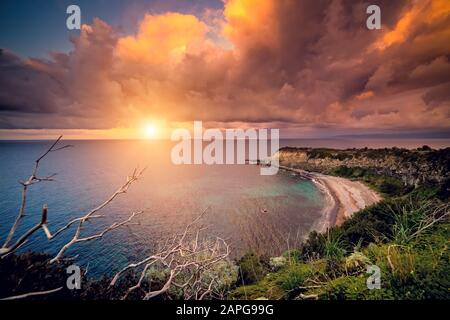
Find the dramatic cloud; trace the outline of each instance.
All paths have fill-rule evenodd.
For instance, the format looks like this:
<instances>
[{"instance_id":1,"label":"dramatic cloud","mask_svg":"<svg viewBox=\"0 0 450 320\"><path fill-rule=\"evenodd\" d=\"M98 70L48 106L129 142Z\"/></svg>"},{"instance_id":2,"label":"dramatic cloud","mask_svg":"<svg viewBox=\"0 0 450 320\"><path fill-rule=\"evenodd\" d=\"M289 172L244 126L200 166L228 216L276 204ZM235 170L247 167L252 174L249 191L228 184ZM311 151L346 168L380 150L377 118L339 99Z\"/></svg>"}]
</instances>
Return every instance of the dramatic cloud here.
<instances>
[{"instance_id":1,"label":"dramatic cloud","mask_svg":"<svg viewBox=\"0 0 450 320\"><path fill-rule=\"evenodd\" d=\"M450 129L450 4L448 0L409 1L375 1L382 9L382 30L367 30L367 1L351 1L227 0L222 11L205 9L204 14L197 16L172 12L145 15L135 35L121 36L101 19L94 19L91 25L84 25L78 37L72 39L74 49L68 53L53 53L50 60L23 59L3 49L0 55L0 128L66 128L85 129L136 126L142 118L153 118L177 122L201 120L220 126L235 124L262 126L381 129Z\"/></svg>"}]
</instances>

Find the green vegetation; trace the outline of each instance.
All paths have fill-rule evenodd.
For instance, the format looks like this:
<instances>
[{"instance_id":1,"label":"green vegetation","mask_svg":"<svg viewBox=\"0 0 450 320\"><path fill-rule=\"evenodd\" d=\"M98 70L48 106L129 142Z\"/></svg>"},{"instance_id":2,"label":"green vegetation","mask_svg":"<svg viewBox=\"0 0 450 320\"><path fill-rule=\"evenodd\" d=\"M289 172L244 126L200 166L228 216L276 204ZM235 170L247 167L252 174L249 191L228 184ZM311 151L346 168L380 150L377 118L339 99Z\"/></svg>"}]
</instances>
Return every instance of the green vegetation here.
<instances>
[{"instance_id":1,"label":"green vegetation","mask_svg":"<svg viewBox=\"0 0 450 320\"><path fill-rule=\"evenodd\" d=\"M377 173L374 169L358 167L339 166L333 169L330 173L333 175L339 176L351 179L355 179L363 181L370 186L382 194L386 196L399 196L407 193L413 189L413 187L404 184L400 179L386 175L381 174Z\"/></svg>"},{"instance_id":2,"label":"green vegetation","mask_svg":"<svg viewBox=\"0 0 450 320\"><path fill-rule=\"evenodd\" d=\"M232 294L231 298L240 299L245 298L254 299L262 297L272 299L287 298L344 299L450 299L450 277L449 252L450 226L447 217L449 206L442 203L429 202L409 203L405 200L404 204L391 207L389 203L383 203L363 211L372 213L372 218L362 224L362 211L356 219L351 219L340 227L332 229L327 235L312 234L308 240L300 249L302 253L300 259L293 260L275 272L269 272L259 281L251 285L238 287ZM366 283L367 277L366 266L376 264L381 270L381 289L368 290ZM377 212L381 218L377 223L373 217ZM364 230L363 226L368 227L367 231L362 232L354 230ZM383 217L390 215L389 220ZM383 229L389 232L382 233Z\"/></svg>"},{"instance_id":3,"label":"green vegetation","mask_svg":"<svg viewBox=\"0 0 450 320\"><path fill-rule=\"evenodd\" d=\"M251 284L256 282L262 279L269 268L268 267L268 262L267 258L263 257L259 257L253 253L248 253L243 256L238 262L239 268L238 283L247 284Z\"/></svg>"},{"instance_id":4,"label":"green vegetation","mask_svg":"<svg viewBox=\"0 0 450 320\"><path fill-rule=\"evenodd\" d=\"M400 196L408 193L420 186L430 187L447 183L447 198L449 188L450 148L435 150L427 146L411 150L401 148L367 149L369 148L338 150L321 148L317 149L305 148L282 148L279 152L281 165L345 177L351 179L357 179L365 182L388 197Z\"/></svg>"},{"instance_id":5,"label":"green vegetation","mask_svg":"<svg viewBox=\"0 0 450 320\"><path fill-rule=\"evenodd\" d=\"M49 264L48 262L51 257L47 254L28 252L20 254L12 254L0 259L0 279L2 279L2 284L0 287L0 297L9 297L19 295L24 293L45 291L61 287L62 289L54 293L27 298L34 300L50 300L54 299L63 300L102 300L119 299L126 293L127 289L135 284L138 280L137 275L129 274L114 287L109 286L112 279L108 277L104 277L100 279L92 279L84 275L80 290L69 290L66 285L67 277L67 267L73 263L65 261L55 264ZM142 298L142 293L137 292L130 295L129 299L137 299ZM144 281L143 288L148 288L149 283ZM82 275L87 271L82 270Z\"/></svg>"},{"instance_id":6,"label":"green vegetation","mask_svg":"<svg viewBox=\"0 0 450 320\"><path fill-rule=\"evenodd\" d=\"M450 257L449 253L450 229L450 182L447 165L450 157L450 148L436 151L425 146L413 151L402 149L357 150L307 149L287 148L289 153L308 152L311 159L333 159L339 161L339 165L323 168L322 172L363 181L384 195L383 201L357 212L340 226L332 228L323 234L311 232L304 243L279 257L261 257L249 252L234 263L229 262L218 265L203 279L208 282L216 278L222 297L232 299L450 299ZM48 264L48 255L35 253L26 253L18 255L12 254L0 260L0 298L28 292L41 291L60 286L62 290L50 295L35 297L31 299L118 299L124 296L128 288L138 282L138 275L130 273L114 287L109 286L111 279L107 277L100 279L84 279L81 290L71 291L65 289L67 263ZM412 185L400 175L369 165L348 164L355 159L384 159L401 158L403 165L394 170L401 170L405 167L419 169L434 173L429 179L416 179ZM150 286L160 288L167 276L157 269L148 269L148 276L141 286L146 289ZM369 290L367 286L367 268L371 265L379 266L381 273L381 288ZM176 287L158 298L181 298ZM142 299L142 292L134 291L127 299ZM414 161L419 165L413 166L410 161Z\"/></svg>"},{"instance_id":7,"label":"green vegetation","mask_svg":"<svg viewBox=\"0 0 450 320\"><path fill-rule=\"evenodd\" d=\"M114 286L110 286L113 277L105 276L99 279L92 278L86 275L87 270L81 270L82 279L80 290L68 290L66 283L68 278L67 267L74 262L64 261L53 264L48 263L51 258L48 254L28 252L20 254L12 254L0 259L0 276L2 280L0 288L0 298L17 296L25 293L47 291L51 289L61 288L60 290L50 294L31 297L27 299L38 300L116 300L125 298L131 300L140 300L144 298L144 291L158 290L166 283L168 274L167 270L162 268L150 268L147 272L141 286L143 290L135 290L128 293L129 288L134 286L139 282L140 272L130 272L124 275ZM237 267L229 261L221 261L208 270L199 281L205 282L206 288L214 280L214 290L218 295L225 296L229 291L230 287L235 285L237 274ZM184 299L179 287L173 286L166 292L155 299ZM186 280L187 275L180 274L177 278L178 281Z\"/></svg>"},{"instance_id":8,"label":"green vegetation","mask_svg":"<svg viewBox=\"0 0 450 320\"><path fill-rule=\"evenodd\" d=\"M237 287L229 297L235 299L255 299L259 298L280 299L450 299L450 271L449 256L450 227L449 218L450 212L448 166L450 155L450 148L437 151L425 146L412 151L397 148L373 150L367 149L338 151L330 149L306 149L288 148L286 157L293 166L310 168L311 162L322 172L363 181L384 195L384 200L377 204L357 212L340 226L332 228L325 234L311 233L306 241L298 248L294 250L295 254L282 266L274 270L269 269L259 281ZM378 168L369 164L355 165L354 159L401 159L402 167L393 167L400 172L402 168L423 168L436 174L428 179L417 179L412 186L399 175ZM369 276L366 268L371 265L377 265L381 271L381 289L368 289L366 281ZM347 159L334 166L317 166L317 159ZM295 163L295 157L299 153L308 152L308 162ZM250 269L248 260L244 268ZM253 260L258 261L258 257L252 256ZM353 161L352 165L348 165L348 161Z\"/></svg>"}]
</instances>

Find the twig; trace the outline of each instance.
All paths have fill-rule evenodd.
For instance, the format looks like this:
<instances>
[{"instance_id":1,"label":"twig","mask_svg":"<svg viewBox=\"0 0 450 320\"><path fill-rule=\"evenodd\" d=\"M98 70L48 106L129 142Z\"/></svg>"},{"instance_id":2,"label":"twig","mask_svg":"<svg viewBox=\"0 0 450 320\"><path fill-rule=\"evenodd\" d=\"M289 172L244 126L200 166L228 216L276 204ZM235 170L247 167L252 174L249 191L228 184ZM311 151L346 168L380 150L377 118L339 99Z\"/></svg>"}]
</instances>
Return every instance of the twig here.
<instances>
[{"instance_id":1,"label":"twig","mask_svg":"<svg viewBox=\"0 0 450 320\"><path fill-rule=\"evenodd\" d=\"M0 248L0 257L3 257L13 252L25 243L25 242L33 233L39 229L44 225L45 225L47 217L47 205L44 205L42 210L42 214L41 221L37 224L24 233L12 246Z\"/></svg>"},{"instance_id":2,"label":"twig","mask_svg":"<svg viewBox=\"0 0 450 320\"><path fill-rule=\"evenodd\" d=\"M70 248L73 245L77 243L82 242L94 240L102 237L108 232L118 228L128 223L137 215L142 213L142 211L138 212L133 212L129 218L119 223L116 222L111 225L99 233L94 235L80 238L81 229L84 221L81 219L79 225L72 239L62 247L58 253L54 258L50 260L50 264L59 261L64 254L66 250Z\"/></svg>"},{"instance_id":3,"label":"twig","mask_svg":"<svg viewBox=\"0 0 450 320\"><path fill-rule=\"evenodd\" d=\"M6 249L11 241L22 218L24 217L26 205L28 187L37 182L46 181L53 181L53 177L57 174L53 174L47 177L39 178L37 175L39 167L40 161L51 152L57 151L73 146L71 145L66 145L60 148L54 149L57 144L61 139L62 134L51 146L47 151L36 160L32 175L24 182L22 181L18 182L22 185L22 190L21 205L17 216L14 223L11 228L2 247L4 249Z\"/></svg>"},{"instance_id":4,"label":"twig","mask_svg":"<svg viewBox=\"0 0 450 320\"><path fill-rule=\"evenodd\" d=\"M173 286L181 290L185 299L193 298L198 299L203 299L216 293L214 285L216 282L213 275L210 280L206 278L209 270L218 262L229 257L229 247L224 239L218 238L213 242L205 241L199 241L199 230L193 233L193 241L188 240L187 235L193 232L191 228L204 216L205 210L199 216L186 226L183 232L173 238L169 244L164 246L160 252L153 254L138 262L127 265L114 276L109 286L114 286L122 275L129 270L143 266L138 282L129 288L122 299L126 299L132 291L139 289L144 292L144 299L150 299L166 292ZM158 291L150 288L147 292L141 287L151 266L159 266L168 271L168 276ZM175 280L181 275L181 284Z\"/></svg>"},{"instance_id":5,"label":"twig","mask_svg":"<svg viewBox=\"0 0 450 320\"><path fill-rule=\"evenodd\" d=\"M28 293L20 295L3 298L0 299L1 300L13 300L22 299L34 296L46 295L49 294L59 291L63 289L63 287L61 287L54 289L45 291L33 292Z\"/></svg>"}]
</instances>

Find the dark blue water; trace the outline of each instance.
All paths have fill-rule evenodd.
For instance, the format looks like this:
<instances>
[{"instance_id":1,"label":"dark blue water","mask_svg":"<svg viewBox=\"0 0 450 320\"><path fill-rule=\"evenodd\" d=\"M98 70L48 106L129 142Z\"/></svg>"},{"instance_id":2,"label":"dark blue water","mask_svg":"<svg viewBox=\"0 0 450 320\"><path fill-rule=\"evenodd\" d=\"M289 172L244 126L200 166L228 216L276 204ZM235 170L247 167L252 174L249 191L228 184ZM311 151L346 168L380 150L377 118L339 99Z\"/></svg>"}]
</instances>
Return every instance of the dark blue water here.
<instances>
[{"instance_id":1,"label":"dark blue water","mask_svg":"<svg viewBox=\"0 0 450 320\"><path fill-rule=\"evenodd\" d=\"M123 195L102 211L106 217L88 222L82 233L87 236L116 221L126 219L133 210L146 210L137 220L140 224L114 230L98 240L76 244L66 253L67 257L78 255L77 263L84 266L89 265L89 274L96 276L115 271L126 264L154 251L157 244L180 230L203 210L209 208L202 223L209 228L205 232L212 236L216 235L229 239L235 258L248 250L275 255L287 250L287 245L296 246L321 217L322 196L312 183L287 173L280 172L274 176L260 176L259 167L251 165L212 166L200 165L173 165L170 160L171 143L156 141L71 141L74 147L51 154L43 160L40 169L41 176L57 173L56 182L42 182L31 187L28 193L28 202L26 214L17 232L17 236L39 221L42 205L49 204L49 228L53 231L101 203L121 185L136 165L148 167L141 180L132 186L127 194ZM0 142L0 239L4 240L19 210L21 193L20 179L24 180L31 174L34 161L49 145L48 141L33 142ZM74 229L70 229L51 241L47 240L42 230L37 231L21 250L44 251L54 255L73 235Z\"/></svg>"}]
</instances>

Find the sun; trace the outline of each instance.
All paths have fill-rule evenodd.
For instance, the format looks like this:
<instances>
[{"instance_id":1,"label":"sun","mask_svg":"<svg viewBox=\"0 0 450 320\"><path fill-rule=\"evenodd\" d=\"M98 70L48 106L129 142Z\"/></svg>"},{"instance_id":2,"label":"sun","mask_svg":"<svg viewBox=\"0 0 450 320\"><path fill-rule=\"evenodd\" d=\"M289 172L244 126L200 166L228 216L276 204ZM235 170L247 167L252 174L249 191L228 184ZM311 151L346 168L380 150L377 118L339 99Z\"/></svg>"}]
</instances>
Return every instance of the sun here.
<instances>
[{"instance_id":1,"label":"sun","mask_svg":"<svg viewBox=\"0 0 450 320\"><path fill-rule=\"evenodd\" d=\"M149 124L144 127L144 134L147 139L153 139L157 137L157 135L158 131L156 126L152 124Z\"/></svg>"}]
</instances>

